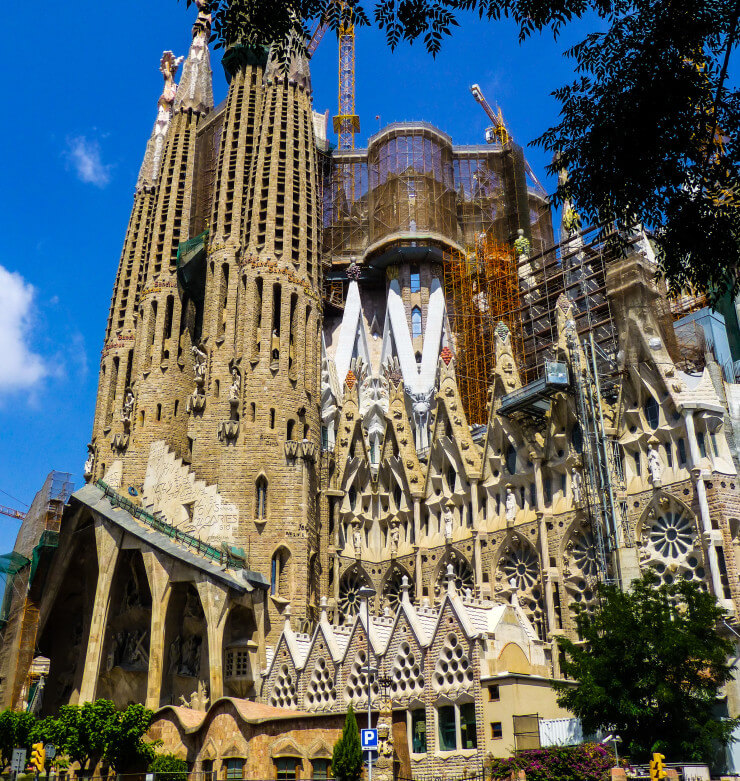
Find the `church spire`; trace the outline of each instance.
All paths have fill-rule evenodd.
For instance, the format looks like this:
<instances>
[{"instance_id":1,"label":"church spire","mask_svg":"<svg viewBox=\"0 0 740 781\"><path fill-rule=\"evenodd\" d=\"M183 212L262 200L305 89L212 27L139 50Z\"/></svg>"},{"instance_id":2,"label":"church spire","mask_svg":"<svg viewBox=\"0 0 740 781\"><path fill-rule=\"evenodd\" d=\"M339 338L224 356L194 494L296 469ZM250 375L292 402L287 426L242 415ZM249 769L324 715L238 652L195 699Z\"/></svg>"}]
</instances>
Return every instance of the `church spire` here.
<instances>
[{"instance_id":1,"label":"church spire","mask_svg":"<svg viewBox=\"0 0 740 781\"><path fill-rule=\"evenodd\" d=\"M198 17L192 29L192 41L187 59L184 64L183 71L174 107L175 111L186 111L190 110L197 114L206 115L213 107L214 103L213 99L212 74L208 44L211 28L210 3L206 0L195 0L198 8Z\"/></svg>"},{"instance_id":2,"label":"church spire","mask_svg":"<svg viewBox=\"0 0 740 781\"><path fill-rule=\"evenodd\" d=\"M148 143L136 187L137 192L155 186L165 140L173 112L173 105L177 91L177 86L174 80L180 64L183 58L176 58L172 51L164 51L160 63L160 70L164 78L164 86L163 91L158 101L158 111L152 134Z\"/></svg>"}]
</instances>

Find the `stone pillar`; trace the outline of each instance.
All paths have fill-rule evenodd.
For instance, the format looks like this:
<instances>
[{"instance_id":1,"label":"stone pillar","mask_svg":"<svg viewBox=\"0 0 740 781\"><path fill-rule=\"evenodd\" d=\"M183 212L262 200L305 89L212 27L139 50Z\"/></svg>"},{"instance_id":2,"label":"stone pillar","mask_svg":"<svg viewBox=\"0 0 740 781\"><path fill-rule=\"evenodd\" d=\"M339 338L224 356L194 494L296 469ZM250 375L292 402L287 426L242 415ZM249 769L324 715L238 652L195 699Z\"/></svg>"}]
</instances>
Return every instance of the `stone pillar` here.
<instances>
[{"instance_id":1,"label":"stone pillar","mask_svg":"<svg viewBox=\"0 0 740 781\"><path fill-rule=\"evenodd\" d=\"M700 455L697 442L692 409L684 409L685 418L691 465L691 473L694 480L699 505L702 528L702 539L709 566L713 590L716 598L723 606L727 606L720 578L718 559L715 543L719 541L719 535L713 535L706 493L703 470L699 467Z\"/></svg>"},{"instance_id":2,"label":"stone pillar","mask_svg":"<svg viewBox=\"0 0 740 781\"><path fill-rule=\"evenodd\" d=\"M154 711L159 707L164 666L166 657L164 645L166 632L166 620L169 601L171 595L170 574L164 565L159 553L152 551L144 551L142 557L149 584L152 600L149 653L146 707Z\"/></svg>"},{"instance_id":3,"label":"stone pillar","mask_svg":"<svg viewBox=\"0 0 740 781\"><path fill-rule=\"evenodd\" d=\"M539 528L540 551L543 581L549 630L551 634L556 628L553 588L552 581L555 573L551 572L546 520L545 516L544 495L541 469L542 459L533 454L529 454L533 464L536 494L536 506Z\"/></svg>"},{"instance_id":4,"label":"stone pillar","mask_svg":"<svg viewBox=\"0 0 740 781\"><path fill-rule=\"evenodd\" d=\"M229 596L227 588L207 579L196 584L206 618L207 626L209 654L210 680L209 698L211 704L223 696L223 637L229 606Z\"/></svg>"},{"instance_id":5,"label":"stone pillar","mask_svg":"<svg viewBox=\"0 0 740 781\"><path fill-rule=\"evenodd\" d=\"M422 580L422 556L420 547L421 525L421 497L413 497L413 512L415 536L415 543L414 547L415 555L415 596L417 605L421 604L423 591Z\"/></svg>"},{"instance_id":6,"label":"stone pillar","mask_svg":"<svg viewBox=\"0 0 740 781\"><path fill-rule=\"evenodd\" d=\"M99 675L110 603L110 591L115 572L123 531L115 528L110 529L99 519L95 525L95 532L98 567L98 574L95 597L85 658L85 663L78 703L92 702L95 698L97 683Z\"/></svg>"}]
</instances>

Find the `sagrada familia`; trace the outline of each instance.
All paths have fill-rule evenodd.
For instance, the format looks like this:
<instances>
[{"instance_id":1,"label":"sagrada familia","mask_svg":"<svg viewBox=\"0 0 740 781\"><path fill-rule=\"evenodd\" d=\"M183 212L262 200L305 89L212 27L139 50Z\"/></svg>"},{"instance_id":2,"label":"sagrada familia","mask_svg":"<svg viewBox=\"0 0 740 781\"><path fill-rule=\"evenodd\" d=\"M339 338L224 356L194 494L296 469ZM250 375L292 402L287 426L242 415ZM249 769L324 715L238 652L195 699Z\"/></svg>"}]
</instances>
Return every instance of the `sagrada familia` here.
<instances>
[{"instance_id":1,"label":"sagrada familia","mask_svg":"<svg viewBox=\"0 0 740 781\"><path fill-rule=\"evenodd\" d=\"M333 149L326 116L313 110L309 59L297 56L284 72L262 48L234 45L222 56L229 96L214 108L207 5L202 2L185 61L166 51L161 61L164 86L136 185L106 327L84 487L73 493L52 474L21 526L1 616L0 705L53 713L60 705L107 697L120 706L139 701L157 712L153 730L194 769L238 777L324 777L348 704L371 709L382 736L377 770L400 776L462 772L514 747L537 744L537 720L568 721L548 684L561 676L557 636L578 637L572 606L591 608L599 581L625 586L649 567L665 582L697 580L735 617L740 609L740 452L736 440L740 390L717 357L720 344L693 338L713 312L692 299L669 300L657 279L649 237L635 233L625 257L610 250L601 233L582 229L573 205L565 204L559 235L554 234L547 197L529 179L522 149L503 133L481 145L457 146L444 131L423 122L395 123L379 130L362 149ZM726 711L735 716L740 704L733 684L726 689Z\"/></svg>"}]
</instances>

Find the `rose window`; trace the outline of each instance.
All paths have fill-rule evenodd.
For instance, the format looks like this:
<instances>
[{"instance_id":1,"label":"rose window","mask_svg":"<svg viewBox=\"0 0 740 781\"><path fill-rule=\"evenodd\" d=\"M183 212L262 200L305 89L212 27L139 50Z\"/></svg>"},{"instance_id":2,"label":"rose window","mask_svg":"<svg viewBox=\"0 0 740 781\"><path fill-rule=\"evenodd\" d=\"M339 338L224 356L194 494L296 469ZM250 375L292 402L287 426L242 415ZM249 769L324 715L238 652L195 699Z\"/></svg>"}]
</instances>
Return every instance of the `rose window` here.
<instances>
[{"instance_id":1,"label":"rose window","mask_svg":"<svg viewBox=\"0 0 740 781\"><path fill-rule=\"evenodd\" d=\"M344 575L340 584L339 596L340 612L340 617L345 620L349 616L353 616L357 614L362 600L359 596L359 589L367 584L366 579L356 569L352 569Z\"/></svg>"},{"instance_id":2,"label":"rose window","mask_svg":"<svg viewBox=\"0 0 740 781\"><path fill-rule=\"evenodd\" d=\"M437 581L438 585L442 591L446 590L448 574L448 565L451 564L452 568L453 581L458 593L462 593L467 589L474 589L474 576L471 568L467 561L462 557L456 557L444 561L440 567Z\"/></svg>"},{"instance_id":3,"label":"rose window","mask_svg":"<svg viewBox=\"0 0 740 781\"><path fill-rule=\"evenodd\" d=\"M671 510L649 520L643 531L643 557L659 576L662 582L670 585L679 579L704 581L705 572L701 550L694 522L690 515L684 511Z\"/></svg>"},{"instance_id":4,"label":"rose window","mask_svg":"<svg viewBox=\"0 0 740 781\"><path fill-rule=\"evenodd\" d=\"M396 567L386 580L383 590L383 597L386 604L395 612L401 603L402 593L403 577L406 576L409 583L409 598L412 602L412 590L410 580L404 571Z\"/></svg>"},{"instance_id":5,"label":"rose window","mask_svg":"<svg viewBox=\"0 0 740 781\"><path fill-rule=\"evenodd\" d=\"M530 548L516 548L505 555L501 568L510 586L515 587L519 590L524 590L534 585L539 580L539 570L537 557Z\"/></svg>"}]
</instances>

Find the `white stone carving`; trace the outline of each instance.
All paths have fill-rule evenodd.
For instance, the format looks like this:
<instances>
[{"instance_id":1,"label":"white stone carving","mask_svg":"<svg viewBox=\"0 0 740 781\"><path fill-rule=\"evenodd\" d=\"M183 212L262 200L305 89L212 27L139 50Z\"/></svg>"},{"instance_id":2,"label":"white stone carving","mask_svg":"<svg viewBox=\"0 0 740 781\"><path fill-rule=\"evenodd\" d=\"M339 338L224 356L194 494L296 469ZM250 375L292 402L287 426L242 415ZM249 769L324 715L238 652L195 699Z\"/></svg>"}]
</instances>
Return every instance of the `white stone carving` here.
<instances>
[{"instance_id":1,"label":"white stone carving","mask_svg":"<svg viewBox=\"0 0 740 781\"><path fill-rule=\"evenodd\" d=\"M452 542L453 532L453 519L454 517L450 506L446 505L443 511L443 516L444 532L445 538L448 542Z\"/></svg>"},{"instance_id":2,"label":"white stone carving","mask_svg":"<svg viewBox=\"0 0 740 781\"><path fill-rule=\"evenodd\" d=\"M232 405L240 403L241 377L237 368L235 366L232 370L232 382L229 391L229 400Z\"/></svg>"},{"instance_id":3,"label":"white stone carving","mask_svg":"<svg viewBox=\"0 0 740 781\"><path fill-rule=\"evenodd\" d=\"M647 459L650 478L653 486L660 486L662 481L663 465L659 454L651 442L648 446Z\"/></svg>"},{"instance_id":4,"label":"white stone carving","mask_svg":"<svg viewBox=\"0 0 740 781\"><path fill-rule=\"evenodd\" d=\"M515 494L510 486L507 486L506 490L505 509L505 515L507 522L512 522L515 520L518 509L518 505Z\"/></svg>"},{"instance_id":5,"label":"white stone carving","mask_svg":"<svg viewBox=\"0 0 740 781\"><path fill-rule=\"evenodd\" d=\"M133 392L130 388L127 388L125 394L124 401L122 407L121 419L126 429L131 425L135 398Z\"/></svg>"},{"instance_id":6,"label":"white stone carving","mask_svg":"<svg viewBox=\"0 0 740 781\"><path fill-rule=\"evenodd\" d=\"M574 466L571 471L571 486L573 501L576 506L581 506L584 498L583 487L583 478L580 472Z\"/></svg>"}]
</instances>

